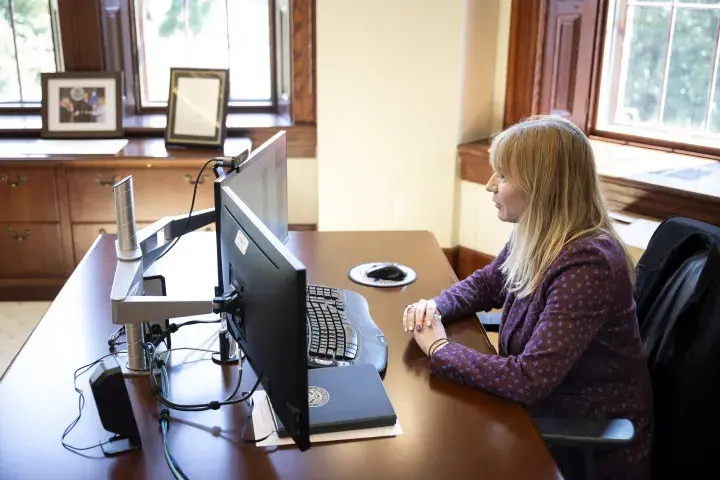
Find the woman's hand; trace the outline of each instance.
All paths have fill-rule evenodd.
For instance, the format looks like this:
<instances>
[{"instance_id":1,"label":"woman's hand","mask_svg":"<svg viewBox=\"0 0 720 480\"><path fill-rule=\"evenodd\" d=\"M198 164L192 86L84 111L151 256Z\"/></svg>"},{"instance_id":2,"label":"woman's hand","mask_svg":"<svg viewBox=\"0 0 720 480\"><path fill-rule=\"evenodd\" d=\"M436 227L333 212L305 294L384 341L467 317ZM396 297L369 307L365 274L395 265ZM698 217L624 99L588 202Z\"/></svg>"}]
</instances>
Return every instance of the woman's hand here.
<instances>
[{"instance_id":1,"label":"woman's hand","mask_svg":"<svg viewBox=\"0 0 720 480\"><path fill-rule=\"evenodd\" d=\"M422 299L416 303L407 306L403 314L403 327L406 332L422 331L424 325L430 327L434 320L440 320L440 316L437 310L437 306L434 300L428 300Z\"/></svg>"},{"instance_id":2,"label":"woman's hand","mask_svg":"<svg viewBox=\"0 0 720 480\"><path fill-rule=\"evenodd\" d=\"M438 340L447 338L447 336L443 324L438 320L433 320L429 327L413 331L413 336L417 344L426 355L430 356L429 349ZM440 342L439 346L435 348L433 353L438 351L443 347L445 342Z\"/></svg>"}]
</instances>

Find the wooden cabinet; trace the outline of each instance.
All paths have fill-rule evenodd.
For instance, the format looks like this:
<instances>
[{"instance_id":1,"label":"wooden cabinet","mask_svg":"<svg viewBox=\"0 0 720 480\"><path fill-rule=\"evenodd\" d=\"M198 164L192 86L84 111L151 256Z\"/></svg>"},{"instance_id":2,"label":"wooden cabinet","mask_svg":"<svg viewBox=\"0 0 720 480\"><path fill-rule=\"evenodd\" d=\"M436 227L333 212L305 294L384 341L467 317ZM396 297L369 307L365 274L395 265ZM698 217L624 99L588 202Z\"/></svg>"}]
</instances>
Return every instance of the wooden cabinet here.
<instances>
[{"instance_id":1,"label":"wooden cabinet","mask_svg":"<svg viewBox=\"0 0 720 480\"><path fill-rule=\"evenodd\" d=\"M43 168L28 166L13 166L0 164L0 221L18 222L59 222L58 191L55 172L55 168Z\"/></svg>"},{"instance_id":2,"label":"wooden cabinet","mask_svg":"<svg viewBox=\"0 0 720 480\"><path fill-rule=\"evenodd\" d=\"M63 277L65 271L65 263L63 253L62 237L59 223L0 222L0 278L26 277L41 278Z\"/></svg>"},{"instance_id":3,"label":"wooden cabinet","mask_svg":"<svg viewBox=\"0 0 720 480\"><path fill-rule=\"evenodd\" d=\"M187 167L181 168L134 169L112 168L93 168L75 167L68 170L70 213L72 222L115 222L113 185L127 176L132 176L135 202L135 215L138 222L153 222L164 216L182 214L189 210L192 198L193 190L199 167ZM212 173L206 170L198 183L198 190L194 210L204 209L214 206L213 181Z\"/></svg>"},{"instance_id":4,"label":"wooden cabinet","mask_svg":"<svg viewBox=\"0 0 720 480\"><path fill-rule=\"evenodd\" d=\"M190 209L195 181L199 171L211 154L199 151L195 156L185 154L180 158L157 158L147 157L125 158L77 157L70 159L0 159L0 300L52 299L62 285L99 235L116 233L113 184L132 174L135 203L136 225L139 230L164 217L186 214ZM198 183L194 212L214 206L213 172L207 167ZM214 225L209 225L205 230L214 230Z\"/></svg>"}]
</instances>

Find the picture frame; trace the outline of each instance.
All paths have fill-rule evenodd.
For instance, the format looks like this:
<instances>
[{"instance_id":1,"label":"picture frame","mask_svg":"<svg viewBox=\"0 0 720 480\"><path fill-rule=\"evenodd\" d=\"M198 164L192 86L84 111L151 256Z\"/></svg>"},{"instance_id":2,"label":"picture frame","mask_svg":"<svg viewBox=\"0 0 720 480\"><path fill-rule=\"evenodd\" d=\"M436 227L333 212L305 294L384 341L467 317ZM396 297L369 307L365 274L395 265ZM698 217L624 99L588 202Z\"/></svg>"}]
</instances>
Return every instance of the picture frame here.
<instances>
[{"instance_id":1,"label":"picture frame","mask_svg":"<svg viewBox=\"0 0 720 480\"><path fill-rule=\"evenodd\" d=\"M229 95L229 69L173 68L170 72L170 77L165 144L169 147L178 146L222 149L227 135L226 123Z\"/></svg>"},{"instance_id":2,"label":"picture frame","mask_svg":"<svg viewBox=\"0 0 720 480\"><path fill-rule=\"evenodd\" d=\"M41 137L61 139L66 138L78 139L85 138L120 138L124 135L122 97L123 93L121 72L86 72L41 72L42 103L41 108L42 124Z\"/></svg>"}]
</instances>

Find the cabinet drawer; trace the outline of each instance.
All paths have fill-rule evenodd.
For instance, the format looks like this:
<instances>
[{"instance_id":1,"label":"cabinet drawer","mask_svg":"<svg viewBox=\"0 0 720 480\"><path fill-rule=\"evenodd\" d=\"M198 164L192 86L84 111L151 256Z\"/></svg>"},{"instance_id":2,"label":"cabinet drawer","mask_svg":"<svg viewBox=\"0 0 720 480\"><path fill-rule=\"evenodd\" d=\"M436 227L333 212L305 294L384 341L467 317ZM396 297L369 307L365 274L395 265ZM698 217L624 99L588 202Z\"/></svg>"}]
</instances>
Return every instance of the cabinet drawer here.
<instances>
[{"instance_id":1,"label":"cabinet drawer","mask_svg":"<svg viewBox=\"0 0 720 480\"><path fill-rule=\"evenodd\" d=\"M75 262L76 266L82 259L90 248L97 237L101 234L114 234L118 231L116 223L93 223L91 224L74 224L72 228ZM151 224L147 223L136 222L136 228L138 231ZM201 229L205 231L215 231L215 224L213 223Z\"/></svg>"},{"instance_id":2,"label":"cabinet drawer","mask_svg":"<svg viewBox=\"0 0 720 480\"><path fill-rule=\"evenodd\" d=\"M0 222L59 222L59 211L57 201L57 188L54 168L22 167L9 167L5 165L0 165Z\"/></svg>"},{"instance_id":3,"label":"cabinet drawer","mask_svg":"<svg viewBox=\"0 0 720 480\"><path fill-rule=\"evenodd\" d=\"M75 168L68 172L70 207L72 222L115 222L113 184L127 176L132 175L134 192L136 221L151 223L165 216L185 213L189 210L192 199L194 182L197 175L197 169L193 167L182 168L134 169ZM214 206L213 175L206 170L199 184L194 210L196 211Z\"/></svg>"},{"instance_id":4,"label":"cabinet drawer","mask_svg":"<svg viewBox=\"0 0 720 480\"><path fill-rule=\"evenodd\" d=\"M64 275L64 261L60 225L56 223L17 223L1 222L0 227L0 277L51 277Z\"/></svg>"},{"instance_id":5,"label":"cabinet drawer","mask_svg":"<svg viewBox=\"0 0 720 480\"><path fill-rule=\"evenodd\" d=\"M75 262L76 266L80 262L92 245L98 236L102 234L115 234L117 231L116 223L94 223L92 224L75 224L72 226L73 244ZM136 223L136 229L139 230L150 224L144 223Z\"/></svg>"}]
</instances>

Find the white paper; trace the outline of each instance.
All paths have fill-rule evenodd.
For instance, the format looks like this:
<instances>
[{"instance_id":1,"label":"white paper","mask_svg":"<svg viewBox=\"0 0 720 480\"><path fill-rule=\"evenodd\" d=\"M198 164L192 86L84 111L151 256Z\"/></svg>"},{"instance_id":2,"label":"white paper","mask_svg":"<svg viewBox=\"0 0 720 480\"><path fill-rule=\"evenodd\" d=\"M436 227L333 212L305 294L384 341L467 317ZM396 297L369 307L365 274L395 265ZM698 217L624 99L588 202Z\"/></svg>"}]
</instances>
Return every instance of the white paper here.
<instances>
[{"instance_id":1,"label":"white paper","mask_svg":"<svg viewBox=\"0 0 720 480\"><path fill-rule=\"evenodd\" d=\"M214 137L219 126L217 117L218 113L218 93L220 89L220 79L214 78L180 77L178 81L176 92L176 106L173 131L175 135L186 135L210 137Z\"/></svg>"},{"instance_id":2,"label":"white paper","mask_svg":"<svg viewBox=\"0 0 720 480\"><path fill-rule=\"evenodd\" d=\"M20 157L28 155L115 155L121 151L128 143L128 139L73 139L61 140L39 139L33 142L4 142L0 143L0 157Z\"/></svg>"},{"instance_id":3,"label":"white paper","mask_svg":"<svg viewBox=\"0 0 720 480\"><path fill-rule=\"evenodd\" d=\"M255 438L262 438L272 432L268 438L255 444L260 447L283 445L289 445L294 443L293 438L280 438L275 431L274 413L268 401L264 390L258 390L253 394L252 399L254 403L252 418ZM397 436L403 434L403 432L398 419L394 426L363 429L310 435L310 442L315 443L359 439Z\"/></svg>"}]
</instances>

